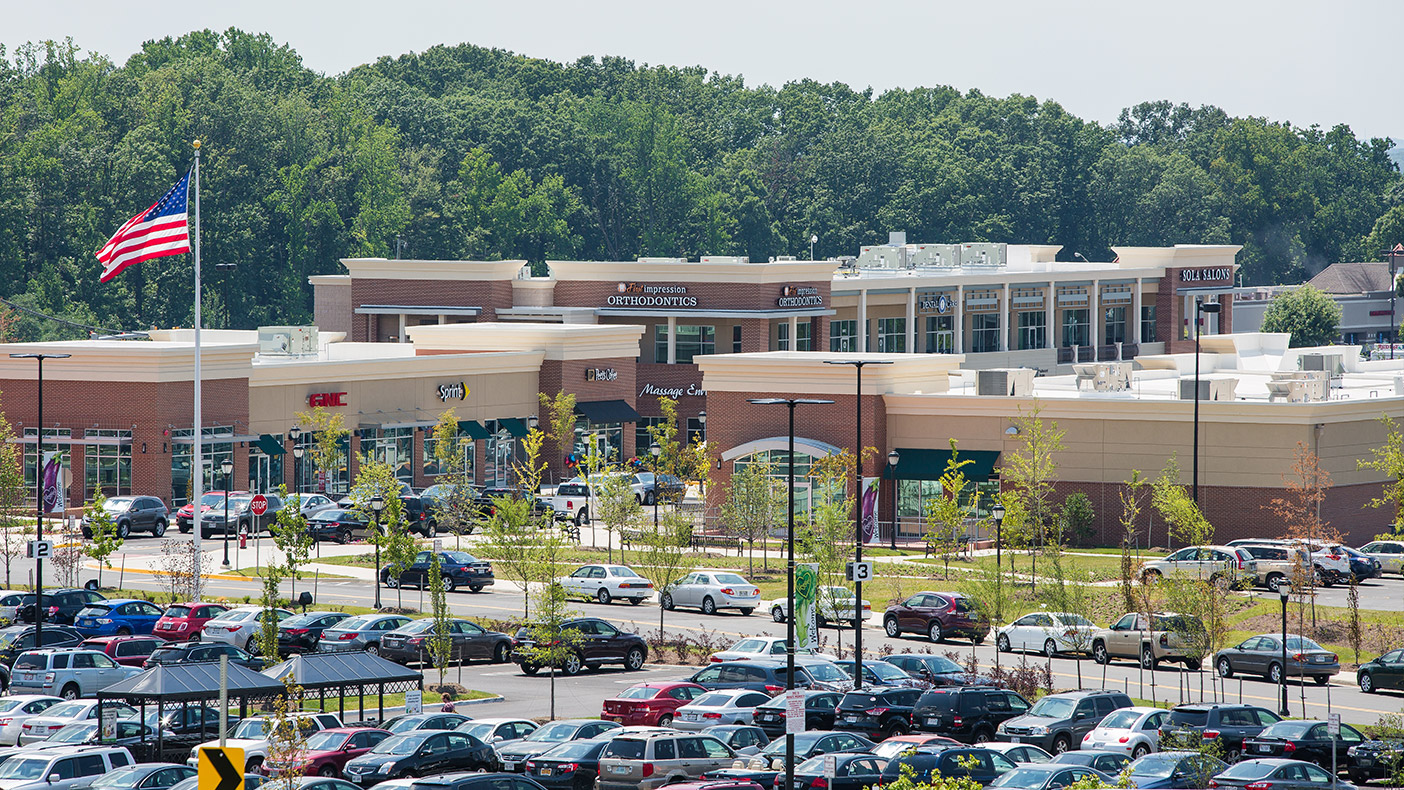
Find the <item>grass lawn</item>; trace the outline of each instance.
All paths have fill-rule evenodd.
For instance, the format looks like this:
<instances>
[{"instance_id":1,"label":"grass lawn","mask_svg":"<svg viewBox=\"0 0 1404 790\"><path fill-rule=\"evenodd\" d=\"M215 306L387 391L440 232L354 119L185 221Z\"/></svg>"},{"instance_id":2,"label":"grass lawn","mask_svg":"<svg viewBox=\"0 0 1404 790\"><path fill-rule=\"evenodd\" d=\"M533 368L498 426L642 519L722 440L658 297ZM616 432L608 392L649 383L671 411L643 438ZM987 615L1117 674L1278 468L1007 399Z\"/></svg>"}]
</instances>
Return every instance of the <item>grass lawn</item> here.
<instances>
[{"instance_id":1,"label":"grass lawn","mask_svg":"<svg viewBox=\"0 0 1404 790\"><path fill-rule=\"evenodd\" d=\"M245 568L229 570L216 570L217 575L240 576L247 578L266 578L268 570L266 566L260 566L256 568ZM340 574L334 574L322 572L316 572L300 571L299 576L299 581L311 581L315 578L324 579L347 579L352 577Z\"/></svg>"}]
</instances>

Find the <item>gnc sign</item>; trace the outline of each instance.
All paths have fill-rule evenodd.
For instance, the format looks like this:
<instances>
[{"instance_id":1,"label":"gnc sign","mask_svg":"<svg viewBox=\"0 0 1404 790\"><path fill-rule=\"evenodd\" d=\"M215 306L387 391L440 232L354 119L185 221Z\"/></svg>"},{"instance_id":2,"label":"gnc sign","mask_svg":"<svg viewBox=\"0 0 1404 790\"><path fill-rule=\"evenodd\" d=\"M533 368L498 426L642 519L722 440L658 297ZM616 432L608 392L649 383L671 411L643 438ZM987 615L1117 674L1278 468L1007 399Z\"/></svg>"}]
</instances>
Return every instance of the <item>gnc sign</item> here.
<instances>
[{"instance_id":1,"label":"gnc sign","mask_svg":"<svg viewBox=\"0 0 1404 790\"><path fill-rule=\"evenodd\" d=\"M309 394L307 400L309 407L340 407L346 405L344 399L347 392L333 392L331 393L315 393Z\"/></svg>"}]
</instances>

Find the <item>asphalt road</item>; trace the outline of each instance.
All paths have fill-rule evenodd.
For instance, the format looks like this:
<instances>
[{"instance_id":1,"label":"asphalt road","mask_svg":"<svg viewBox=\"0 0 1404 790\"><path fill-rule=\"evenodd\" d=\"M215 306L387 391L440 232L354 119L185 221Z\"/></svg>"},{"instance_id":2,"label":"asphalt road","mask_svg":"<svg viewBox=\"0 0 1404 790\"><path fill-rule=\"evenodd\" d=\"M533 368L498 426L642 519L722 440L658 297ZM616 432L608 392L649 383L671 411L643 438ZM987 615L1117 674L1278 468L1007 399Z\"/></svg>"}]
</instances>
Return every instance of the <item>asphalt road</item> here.
<instances>
[{"instance_id":1,"label":"asphalt road","mask_svg":"<svg viewBox=\"0 0 1404 790\"><path fill-rule=\"evenodd\" d=\"M1263 680L1234 678L1219 689L1210 670L1200 673L1186 672L1171 664L1155 672L1143 671L1132 661L1116 662L1104 668L1089 660L1004 654L1000 662L1042 664L1051 671L1054 688L1075 688L1081 686L1123 689L1134 697L1175 702L1218 698L1260 705L1275 710L1279 707L1279 689ZM450 668L447 679L470 687L504 695L506 702L463 709L476 718L503 716L542 716L550 713L549 678L545 673L528 678L512 665L478 665ZM1289 683L1289 709L1294 716L1325 717L1328 711L1341 713L1344 721L1372 725L1381 715L1399 713L1404 707L1404 693L1363 695L1346 675L1323 687ZM598 716L603 701L636 681L687 678L696 668L651 664L637 673L609 667L572 678L556 677L556 716ZM761 610L750 616L723 613L709 617L697 612L678 610L665 615L665 632L670 636L686 634L695 639L704 633L721 646L748 635L783 635L786 629ZM991 642L976 647L963 640L934 645L923 636L907 635L891 640L881 630L880 611L864 630L865 654L874 659L880 651L959 653L964 664L973 652L981 667L990 667L997 658ZM504 619L521 617L524 597L514 591L489 589L482 593L456 592L447 596L452 613ZM657 605L599 604L592 601L573 604L579 614L597 616L644 635L659 628ZM314 593L320 605L373 605L375 590L368 582L342 579L320 581ZM1391 609L1391 602L1404 600L1404 581L1393 577L1369 582L1361 588L1361 607ZM209 596L238 599L262 594L259 580L229 581L216 579L206 582ZM825 628L822 637L824 649L851 659L852 630ZM122 583L128 588L158 590L161 586L153 576L128 574ZM1344 605L1344 589L1336 588L1320 592L1322 604ZM404 605L421 609L420 591L413 589L402 590ZM155 550L156 541L138 540L128 545L133 552ZM394 605L397 591L381 588L382 605ZM15 566L15 573L28 572L28 560ZM115 584L114 571L107 571L103 582ZM303 580L297 589L311 589L311 581Z\"/></svg>"}]
</instances>

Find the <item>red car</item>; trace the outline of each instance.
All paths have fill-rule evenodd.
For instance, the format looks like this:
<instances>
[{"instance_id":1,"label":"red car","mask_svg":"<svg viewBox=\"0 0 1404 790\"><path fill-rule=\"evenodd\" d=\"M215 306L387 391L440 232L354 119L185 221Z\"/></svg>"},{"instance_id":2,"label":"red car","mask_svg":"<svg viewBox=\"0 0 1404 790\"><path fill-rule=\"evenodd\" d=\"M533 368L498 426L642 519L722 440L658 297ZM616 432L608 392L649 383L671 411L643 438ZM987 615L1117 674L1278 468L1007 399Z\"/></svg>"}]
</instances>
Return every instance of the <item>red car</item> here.
<instances>
[{"instance_id":1,"label":"red car","mask_svg":"<svg viewBox=\"0 0 1404 790\"><path fill-rule=\"evenodd\" d=\"M206 622L217 617L229 609L226 606L201 602L184 602L170 605L155 624L153 630L153 635L169 641L183 641L198 639Z\"/></svg>"},{"instance_id":2,"label":"red car","mask_svg":"<svg viewBox=\"0 0 1404 790\"><path fill-rule=\"evenodd\" d=\"M180 532L185 533L191 532L193 528L194 508L192 503L187 503L176 511L175 518L176 524ZM208 513L216 506L223 506L225 491L218 490L205 492L202 496L202 513ZM233 496L248 495L248 491L233 491Z\"/></svg>"},{"instance_id":3,"label":"red car","mask_svg":"<svg viewBox=\"0 0 1404 790\"><path fill-rule=\"evenodd\" d=\"M707 689L700 685L688 682L646 682L633 685L614 698L603 701L601 719L618 722L626 726L635 725L668 727L677 709L706 693Z\"/></svg>"},{"instance_id":4,"label":"red car","mask_svg":"<svg viewBox=\"0 0 1404 790\"><path fill-rule=\"evenodd\" d=\"M323 730L308 736L303 754L304 759L299 774L306 776L341 777L345 764L350 760L366 753L374 746L394 734L384 729L361 727L340 727ZM279 768L263 763L265 774L272 776L279 775Z\"/></svg>"},{"instance_id":5,"label":"red car","mask_svg":"<svg viewBox=\"0 0 1404 790\"><path fill-rule=\"evenodd\" d=\"M81 643L79 647L100 650L119 664L140 667L155 650L167 641L162 638L144 635L128 635L124 636L104 636L90 638Z\"/></svg>"}]
</instances>

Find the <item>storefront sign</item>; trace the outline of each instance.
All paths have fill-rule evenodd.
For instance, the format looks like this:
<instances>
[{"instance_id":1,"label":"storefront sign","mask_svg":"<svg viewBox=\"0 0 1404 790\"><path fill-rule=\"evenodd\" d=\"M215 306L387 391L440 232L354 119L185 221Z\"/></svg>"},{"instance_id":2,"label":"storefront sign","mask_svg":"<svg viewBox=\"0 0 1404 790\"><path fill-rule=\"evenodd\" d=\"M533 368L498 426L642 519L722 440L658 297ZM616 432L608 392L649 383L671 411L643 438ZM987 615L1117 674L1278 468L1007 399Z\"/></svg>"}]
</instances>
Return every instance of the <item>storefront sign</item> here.
<instances>
[{"instance_id":1,"label":"storefront sign","mask_svg":"<svg viewBox=\"0 0 1404 790\"><path fill-rule=\"evenodd\" d=\"M607 304L612 307L697 307L697 297L687 296L687 287L682 285L660 285L619 282L617 288L619 294L608 297Z\"/></svg>"},{"instance_id":2,"label":"storefront sign","mask_svg":"<svg viewBox=\"0 0 1404 790\"><path fill-rule=\"evenodd\" d=\"M818 288L810 286L788 286L783 286L781 295L776 302L777 306L783 308L789 308L823 306L824 302Z\"/></svg>"},{"instance_id":3,"label":"storefront sign","mask_svg":"<svg viewBox=\"0 0 1404 790\"><path fill-rule=\"evenodd\" d=\"M618 376L617 370L612 368L589 368L585 370L585 380L590 381L611 382L617 380Z\"/></svg>"},{"instance_id":4,"label":"storefront sign","mask_svg":"<svg viewBox=\"0 0 1404 790\"><path fill-rule=\"evenodd\" d=\"M345 400L346 392L332 392L330 393L317 393L309 394L307 400L309 407L341 407L346 405Z\"/></svg>"},{"instance_id":5,"label":"storefront sign","mask_svg":"<svg viewBox=\"0 0 1404 790\"><path fill-rule=\"evenodd\" d=\"M642 388L639 396L668 397L674 399L678 399L684 396L695 396L702 397L707 394L697 383L691 383L686 388L678 387L660 387L650 384L645 384Z\"/></svg>"},{"instance_id":6,"label":"storefront sign","mask_svg":"<svg viewBox=\"0 0 1404 790\"><path fill-rule=\"evenodd\" d=\"M466 386L466 382L459 382L450 384L440 385L436 388L438 396L443 403L449 400L465 400L470 391Z\"/></svg>"},{"instance_id":7,"label":"storefront sign","mask_svg":"<svg viewBox=\"0 0 1404 790\"><path fill-rule=\"evenodd\" d=\"M949 312L951 306L949 297L945 294L929 293L921 293L917 294L916 310L920 313L933 313L945 314Z\"/></svg>"},{"instance_id":8,"label":"storefront sign","mask_svg":"<svg viewBox=\"0 0 1404 790\"><path fill-rule=\"evenodd\" d=\"M1226 281L1232 279L1232 269L1228 267L1214 267L1216 268L1184 269L1180 270L1180 278L1182 282Z\"/></svg>"}]
</instances>

